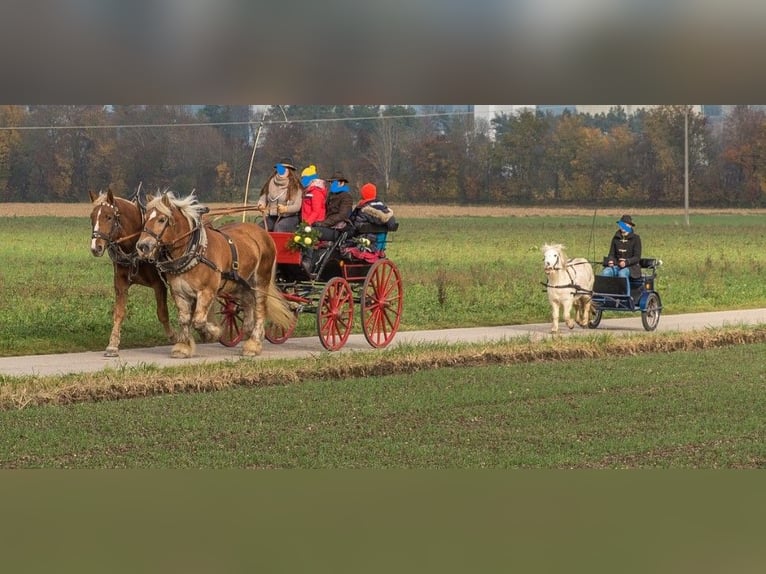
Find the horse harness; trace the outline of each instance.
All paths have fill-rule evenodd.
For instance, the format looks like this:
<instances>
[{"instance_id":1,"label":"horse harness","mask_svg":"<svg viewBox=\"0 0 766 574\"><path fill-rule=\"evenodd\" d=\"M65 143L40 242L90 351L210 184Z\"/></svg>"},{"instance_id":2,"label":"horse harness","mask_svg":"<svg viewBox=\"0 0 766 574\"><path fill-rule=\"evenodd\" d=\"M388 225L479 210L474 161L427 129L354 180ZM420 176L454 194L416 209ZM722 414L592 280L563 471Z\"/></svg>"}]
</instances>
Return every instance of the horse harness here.
<instances>
[{"instance_id":1,"label":"horse harness","mask_svg":"<svg viewBox=\"0 0 766 574\"><path fill-rule=\"evenodd\" d=\"M575 292L591 292L581 287L581 286L574 283L574 276L571 270L575 265L582 265L588 263L580 260L580 262L574 263L569 262L562 268L567 274L569 278L569 283L561 285L551 285L547 283L540 283L547 288L551 288L555 289L562 288L571 288L575 289ZM557 253L557 265L559 262L559 257ZM557 268L554 264L553 270L557 270Z\"/></svg>"},{"instance_id":2,"label":"horse harness","mask_svg":"<svg viewBox=\"0 0 766 574\"><path fill-rule=\"evenodd\" d=\"M238 273L239 265L237 249L232 239L224 232L214 228L196 224L190 233L191 238L183 255L175 259L169 259L168 244L163 244L161 238L167 226L166 225L158 235L145 228L144 231L155 238L161 246L161 256L154 264L161 274L179 275L188 271L200 263L203 263L219 273L225 281L232 281L245 288L252 289L250 283ZM225 271L205 256L208 243L207 234L208 230L220 233L224 238L229 246L232 260L231 270Z\"/></svg>"},{"instance_id":3,"label":"horse harness","mask_svg":"<svg viewBox=\"0 0 766 574\"><path fill-rule=\"evenodd\" d=\"M104 202L101 205L112 209L114 214L114 222L109 233L105 234L99 230L93 230L92 235L92 239L104 239L107 243L107 252L111 260L116 264L120 266L129 268L128 280L132 282L133 276L137 273L140 262L137 252L134 250L128 253L120 246L120 240L114 240L122 226L120 216L120 211L116 203L113 204ZM143 210L140 203L136 202L141 212L143 218Z\"/></svg>"}]
</instances>

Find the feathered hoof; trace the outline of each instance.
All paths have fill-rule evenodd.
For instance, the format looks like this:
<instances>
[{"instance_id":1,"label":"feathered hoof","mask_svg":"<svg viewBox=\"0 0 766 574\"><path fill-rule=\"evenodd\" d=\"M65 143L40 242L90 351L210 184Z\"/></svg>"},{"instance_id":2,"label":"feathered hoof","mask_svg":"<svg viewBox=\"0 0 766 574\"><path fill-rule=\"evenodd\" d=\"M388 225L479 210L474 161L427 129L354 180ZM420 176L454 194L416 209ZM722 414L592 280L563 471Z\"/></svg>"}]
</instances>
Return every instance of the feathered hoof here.
<instances>
[{"instance_id":1,"label":"feathered hoof","mask_svg":"<svg viewBox=\"0 0 766 574\"><path fill-rule=\"evenodd\" d=\"M248 357L259 356L262 352L262 342L253 340L254 339L249 339L244 342L242 351L242 355Z\"/></svg>"},{"instance_id":2,"label":"feathered hoof","mask_svg":"<svg viewBox=\"0 0 766 574\"><path fill-rule=\"evenodd\" d=\"M119 355L118 349L117 347L113 347L109 346L111 347L107 347L104 353L105 358L106 357L118 357Z\"/></svg>"},{"instance_id":3,"label":"feathered hoof","mask_svg":"<svg viewBox=\"0 0 766 574\"><path fill-rule=\"evenodd\" d=\"M557 328L551 328L550 331L551 334L557 334L559 333L559 329Z\"/></svg>"},{"instance_id":4,"label":"feathered hoof","mask_svg":"<svg viewBox=\"0 0 766 574\"><path fill-rule=\"evenodd\" d=\"M171 358L189 358L193 355L193 350L191 345L183 343L178 343L174 345L171 351Z\"/></svg>"},{"instance_id":5,"label":"feathered hoof","mask_svg":"<svg viewBox=\"0 0 766 574\"><path fill-rule=\"evenodd\" d=\"M566 324L567 326L570 330L574 328L575 324L575 322L573 321L567 321Z\"/></svg>"}]
</instances>

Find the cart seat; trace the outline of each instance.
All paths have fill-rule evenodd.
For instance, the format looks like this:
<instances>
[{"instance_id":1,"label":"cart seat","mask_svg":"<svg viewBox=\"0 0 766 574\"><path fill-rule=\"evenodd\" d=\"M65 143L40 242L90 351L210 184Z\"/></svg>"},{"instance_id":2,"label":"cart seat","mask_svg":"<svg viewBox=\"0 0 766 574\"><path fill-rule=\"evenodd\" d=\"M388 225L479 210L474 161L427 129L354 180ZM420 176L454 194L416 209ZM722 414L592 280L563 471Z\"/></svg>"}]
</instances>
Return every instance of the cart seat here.
<instances>
[{"instance_id":1,"label":"cart seat","mask_svg":"<svg viewBox=\"0 0 766 574\"><path fill-rule=\"evenodd\" d=\"M376 244L372 247L376 250L385 250L388 242L388 232L398 230L398 222L396 222L393 228L389 228L388 226L384 225L369 223L365 223L356 227L357 234L362 235L370 234L375 236Z\"/></svg>"}]
</instances>

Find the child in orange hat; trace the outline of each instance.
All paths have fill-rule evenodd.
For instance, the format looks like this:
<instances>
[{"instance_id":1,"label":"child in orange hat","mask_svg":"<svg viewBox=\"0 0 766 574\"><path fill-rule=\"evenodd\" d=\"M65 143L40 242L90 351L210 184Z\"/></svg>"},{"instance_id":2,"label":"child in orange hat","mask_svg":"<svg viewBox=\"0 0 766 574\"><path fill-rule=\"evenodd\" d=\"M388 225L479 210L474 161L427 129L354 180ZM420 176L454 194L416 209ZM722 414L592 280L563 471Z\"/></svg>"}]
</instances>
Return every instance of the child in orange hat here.
<instances>
[{"instance_id":1,"label":"child in orange hat","mask_svg":"<svg viewBox=\"0 0 766 574\"><path fill-rule=\"evenodd\" d=\"M352 212L350 219L353 225L358 229L362 227L366 224L371 224L377 226L383 226L390 231L396 230L398 227L393 211L383 202L377 199L377 187L372 183L366 183L360 187L360 200ZM386 232L366 234L369 239L370 239L374 250L383 249L385 241L384 236Z\"/></svg>"}]
</instances>

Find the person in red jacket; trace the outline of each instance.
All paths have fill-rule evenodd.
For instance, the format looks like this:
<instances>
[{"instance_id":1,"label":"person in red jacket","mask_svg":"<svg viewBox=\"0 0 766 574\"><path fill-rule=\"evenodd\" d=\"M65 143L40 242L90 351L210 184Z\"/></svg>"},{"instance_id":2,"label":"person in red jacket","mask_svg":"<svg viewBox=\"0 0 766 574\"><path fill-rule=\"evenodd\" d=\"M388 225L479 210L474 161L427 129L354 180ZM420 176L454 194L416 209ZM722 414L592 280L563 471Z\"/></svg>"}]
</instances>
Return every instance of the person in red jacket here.
<instances>
[{"instance_id":1,"label":"person in red jacket","mask_svg":"<svg viewBox=\"0 0 766 574\"><path fill-rule=\"evenodd\" d=\"M302 205L301 210L301 220L311 225L324 219L326 215L326 210L325 206L327 195L327 189L326 182L318 176L315 165L311 164L304 169L301 174L301 182L304 188Z\"/></svg>"}]
</instances>

